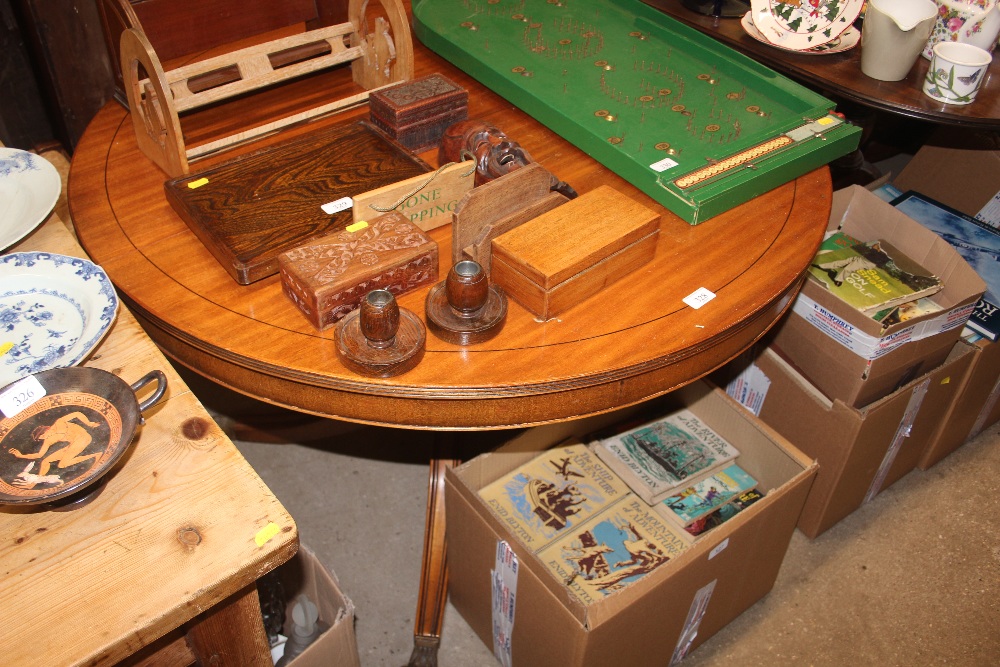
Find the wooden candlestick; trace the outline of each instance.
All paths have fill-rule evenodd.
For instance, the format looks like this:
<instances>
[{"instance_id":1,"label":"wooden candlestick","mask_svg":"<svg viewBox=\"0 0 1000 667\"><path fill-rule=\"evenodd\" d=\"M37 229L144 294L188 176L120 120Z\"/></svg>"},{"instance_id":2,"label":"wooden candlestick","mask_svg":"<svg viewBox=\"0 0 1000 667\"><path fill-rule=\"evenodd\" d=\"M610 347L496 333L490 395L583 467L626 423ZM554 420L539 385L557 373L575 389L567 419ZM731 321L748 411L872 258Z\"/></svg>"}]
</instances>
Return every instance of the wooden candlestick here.
<instances>
[{"instance_id":1,"label":"wooden candlestick","mask_svg":"<svg viewBox=\"0 0 1000 667\"><path fill-rule=\"evenodd\" d=\"M384 289L370 291L363 300L360 307L346 316L339 324L336 335L337 352L344 364L356 372L367 376L388 377L400 374L414 367L422 357L425 348L426 334L423 324L413 312L399 307L393 294Z\"/></svg>"},{"instance_id":2,"label":"wooden candlestick","mask_svg":"<svg viewBox=\"0 0 1000 667\"><path fill-rule=\"evenodd\" d=\"M359 326L360 331L367 340L369 346L378 349L383 349L389 347L393 344L400 322L400 310L392 293L387 290L375 290L368 293L360 306Z\"/></svg>"},{"instance_id":3,"label":"wooden candlestick","mask_svg":"<svg viewBox=\"0 0 1000 667\"><path fill-rule=\"evenodd\" d=\"M498 334L503 327L507 312L507 302L503 291L490 283L487 275L480 264L471 260L464 260L455 264L449 272L446 280L431 288L426 301L426 316L429 328L437 336L445 341L460 345L469 345L487 340Z\"/></svg>"},{"instance_id":4,"label":"wooden candlestick","mask_svg":"<svg viewBox=\"0 0 1000 667\"><path fill-rule=\"evenodd\" d=\"M445 288L448 303L463 315L470 315L480 310L487 303L489 288L489 282L486 274L478 263L473 261L460 261L450 271L445 282Z\"/></svg>"}]
</instances>

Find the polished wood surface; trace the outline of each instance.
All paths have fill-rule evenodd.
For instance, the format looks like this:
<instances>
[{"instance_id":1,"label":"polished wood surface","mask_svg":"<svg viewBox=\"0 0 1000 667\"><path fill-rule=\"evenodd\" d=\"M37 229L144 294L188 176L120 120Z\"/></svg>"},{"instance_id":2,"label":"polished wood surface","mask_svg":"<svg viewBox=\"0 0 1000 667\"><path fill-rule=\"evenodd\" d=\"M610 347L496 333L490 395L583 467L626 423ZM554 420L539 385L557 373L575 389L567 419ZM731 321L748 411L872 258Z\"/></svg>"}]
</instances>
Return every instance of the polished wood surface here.
<instances>
[{"instance_id":1,"label":"polished wood surface","mask_svg":"<svg viewBox=\"0 0 1000 667\"><path fill-rule=\"evenodd\" d=\"M148 411L131 448L99 494L87 504L67 511L45 511L26 506L0 507L0 529L6 537L0 553L0 663L22 667L64 665L112 665L162 638L169 640L179 628L187 629L190 649L181 634L165 651L210 664L271 665L254 583L258 577L289 559L298 549L297 531L294 521L212 419L124 307L108 335L83 364L112 372L131 383L152 369L161 369L168 377L167 397ZM82 257L86 256L56 214L12 251L42 250ZM156 654L148 664L166 664L165 654ZM276 531L261 533L272 524Z\"/></svg>"},{"instance_id":2,"label":"polished wood surface","mask_svg":"<svg viewBox=\"0 0 1000 667\"><path fill-rule=\"evenodd\" d=\"M821 238L830 207L831 185L828 169L821 168L703 224L691 226L454 67L415 43L416 77L438 72L470 91L469 115L497 125L551 172L583 194L605 183L660 213L663 221L655 259L625 279L545 323L511 302L504 331L489 341L465 347L428 336L425 356L414 369L393 378L367 378L351 371L337 357L332 332L317 332L281 291L277 275L246 286L237 285L170 207L162 191L166 176L139 153L126 111L110 103L93 120L75 153L70 179L71 207L84 248L106 269L152 337L170 356L192 369L251 396L305 412L359 422L437 429L477 429L510 427L576 418L635 403L674 390L724 363L758 339L784 313ZM221 105L182 120L189 145L208 141L239 123L254 124L265 114L285 115L288 106L349 92L350 79L325 72L297 87L259 93L241 106ZM429 232L440 245L441 276L450 270L450 226ZM401 296L398 304L423 316L427 288ZM681 300L701 287L713 291L717 297L696 311ZM272 143L321 128L322 120L268 139ZM336 117L366 117L366 106ZM233 157L230 153L207 159L213 164ZM431 151L421 157L436 165Z\"/></svg>"},{"instance_id":3,"label":"polished wood surface","mask_svg":"<svg viewBox=\"0 0 1000 667\"><path fill-rule=\"evenodd\" d=\"M391 142L371 124L349 122L329 127L325 132L303 137L286 145L252 153L227 164L206 169L196 169L192 174L170 180L165 186L167 198L173 208L241 285L278 273L279 255L322 237L343 231L352 221L352 212L348 208L330 216L320 206L352 194L389 185L397 181L424 174L429 168L397 144Z\"/></svg>"},{"instance_id":4,"label":"polished wood surface","mask_svg":"<svg viewBox=\"0 0 1000 667\"><path fill-rule=\"evenodd\" d=\"M993 130L1000 130L1000 69L996 55L975 101L967 106L942 104L923 94L922 87L930 61L920 57L905 79L897 82L878 81L863 74L860 68L861 45L842 53L815 55L804 55L787 51L762 43L748 35L737 18L716 18L697 13L684 7L681 0L642 0L647 4L686 24L718 39L725 44L744 53L784 74L819 90L871 108L931 122Z\"/></svg>"}]
</instances>

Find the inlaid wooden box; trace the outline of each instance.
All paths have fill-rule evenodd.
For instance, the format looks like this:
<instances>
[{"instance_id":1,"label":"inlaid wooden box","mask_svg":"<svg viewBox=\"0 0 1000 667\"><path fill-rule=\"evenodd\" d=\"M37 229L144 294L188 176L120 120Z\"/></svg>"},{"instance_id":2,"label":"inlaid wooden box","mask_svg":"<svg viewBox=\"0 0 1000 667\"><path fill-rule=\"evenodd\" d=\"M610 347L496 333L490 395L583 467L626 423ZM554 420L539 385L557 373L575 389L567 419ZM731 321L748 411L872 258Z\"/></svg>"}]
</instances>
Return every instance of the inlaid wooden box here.
<instances>
[{"instance_id":1,"label":"inlaid wooden box","mask_svg":"<svg viewBox=\"0 0 1000 667\"><path fill-rule=\"evenodd\" d=\"M350 226L347 230L323 237L279 256L279 269L284 291L316 328L322 330L333 324L358 307L366 294L373 289L387 289L397 296L420 286L438 282L438 248L436 243L398 212L393 211L369 221Z\"/></svg>"},{"instance_id":2,"label":"inlaid wooden box","mask_svg":"<svg viewBox=\"0 0 1000 667\"><path fill-rule=\"evenodd\" d=\"M369 98L371 121L403 146L415 152L421 152L437 147L444 130L453 123L467 119L468 113L468 92L440 74L432 74L427 76L386 88L372 93Z\"/></svg>"},{"instance_id":3,"label":"inlaid wooden box","mask_svg":"<svg viewBox=\"0 0 1000 667\"><path fill-rule=\"evenodd\" d=\"M615 281L628 275L654 257L658 238L660 218L658 213L607 186L594 189L493 239L491 279L520 304L544 320L549 319L575 305Z\"/></svg>"}]
</instances>

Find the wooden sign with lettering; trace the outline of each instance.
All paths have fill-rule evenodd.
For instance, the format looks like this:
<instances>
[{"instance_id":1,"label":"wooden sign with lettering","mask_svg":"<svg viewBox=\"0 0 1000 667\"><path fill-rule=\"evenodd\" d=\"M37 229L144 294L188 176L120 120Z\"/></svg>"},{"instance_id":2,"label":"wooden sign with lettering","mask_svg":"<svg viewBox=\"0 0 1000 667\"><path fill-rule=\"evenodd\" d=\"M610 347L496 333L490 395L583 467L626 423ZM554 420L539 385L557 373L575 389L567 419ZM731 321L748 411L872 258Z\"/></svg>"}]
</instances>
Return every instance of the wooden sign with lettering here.
<instances>
[{"instance_id":1,"label":"wooden sign with lettering","mask_svg":"<svg viewBox=\"0 0 1000 667\"><path fill-rule=\"evenodd\" d=\"M354 221L370 220L388 211L397 210L413 224L425 232L451 222L458 202L473 186L475 175L475 164L471 162L449 164L433 172L407 179L355 196L353 206Z\"/></svg>"}]
</instances>

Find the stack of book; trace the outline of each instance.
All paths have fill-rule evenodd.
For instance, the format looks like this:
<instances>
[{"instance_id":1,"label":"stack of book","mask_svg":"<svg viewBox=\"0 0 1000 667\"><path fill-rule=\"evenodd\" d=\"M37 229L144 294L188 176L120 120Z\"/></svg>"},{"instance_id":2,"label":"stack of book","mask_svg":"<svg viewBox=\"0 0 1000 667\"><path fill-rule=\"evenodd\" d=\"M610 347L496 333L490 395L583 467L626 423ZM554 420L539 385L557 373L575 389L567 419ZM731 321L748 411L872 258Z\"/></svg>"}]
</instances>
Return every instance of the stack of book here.
<instances>
[{"instance_id":1,"label":"stack of book","mask_svg":"<svg viewBox=\"0 0 1000 667\"><path fill-rule=\"evenodd\" d=\"M655 513L633 493L623 481L594 456L589 447L581 443L568 443L545 452L481 489L479 493L491 509L509 528L582 603L590 604L640 578L679 554L692 543L690 537Z\"/></svg>"},{"instance_id":2,"label":"stack of book","mask_svg":"<svg viewBox=\"0 0 1000 667\"><path fill-rule=\"evenodd\" d=\"M657 512L675 525L696 536L735 514L733 510L751 504L750 496L744 496L743 505L735 505L720 513L721 509L739 500L740 496L754 491L757 482L737 464L738 450L687 409L680 410L638 427L593 443L594 452L628 484L631 489Z\"/></svg>"},{"instance_id":3,"label":"stack of book","mask_svg":"<svg viewBox=\"0 0 1000 667\"><path fill-rule=\"evenodd\" d=\"M840 231L836 231L824 240L809 269L809 277L846 303L887 326L927 313L942 310L930 297L945 287L941 280L887 241L879 240L864 242Z\"/></svg>"},{"instance_id":4,"label":"stack of book","mask_svg":"<svg viewBox=\"0 0 1000 667\"><path fill-rule=\"evenodd\" d=\"M677 556L704 532L719 525L762 497L753 478L736 463L740 452L689 411L682 409L655 421L587 444L573 440L543 453L480 489L479 494L493 513L582 603L589 604L635 581Z\"/></svg>"}]
</instances>

